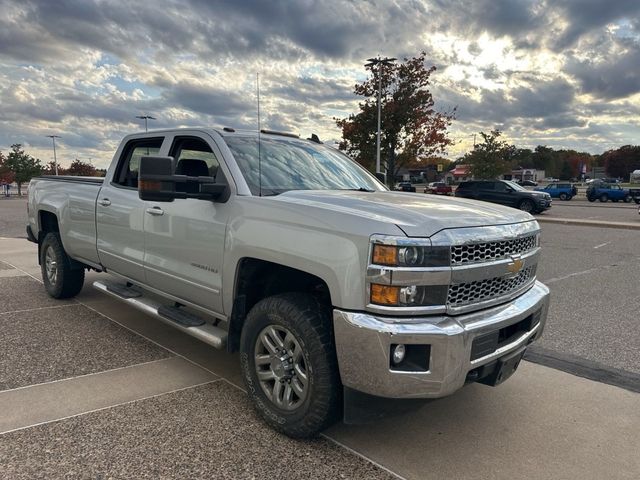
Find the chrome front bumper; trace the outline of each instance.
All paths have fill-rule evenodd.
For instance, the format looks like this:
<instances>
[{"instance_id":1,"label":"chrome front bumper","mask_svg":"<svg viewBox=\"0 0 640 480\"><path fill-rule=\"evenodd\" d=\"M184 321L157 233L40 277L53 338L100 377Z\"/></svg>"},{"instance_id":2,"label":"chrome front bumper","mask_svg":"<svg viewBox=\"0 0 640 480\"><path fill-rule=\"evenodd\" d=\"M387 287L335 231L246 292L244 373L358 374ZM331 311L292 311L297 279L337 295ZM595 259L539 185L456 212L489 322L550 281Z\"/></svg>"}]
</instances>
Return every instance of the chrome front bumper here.
<instances>
[{"instance_id":1,"label":"chrome front bumper","mask_svg":"<svg viewBox=\"0 0 640 480\"><path fill-rule=\"evenodd\" d=\"M377 316L367 313L348 312L335 309L333 315L336 346L340 372L343 385L373 395L391 398L435 398L449 395L463 386L469 372L523 347L541 336L547 316L549 301L549 289L537 281L526 293L506 304L464 315L452 316L434 316L411 318L397 318ZM491 353L471 361L471 348L475 337L504 328L526 319L540 311L539 321L529 330ZM430 345L429 366L427 371L400 371L391 369L391 344Z\"/></svg>"}]
</instances>

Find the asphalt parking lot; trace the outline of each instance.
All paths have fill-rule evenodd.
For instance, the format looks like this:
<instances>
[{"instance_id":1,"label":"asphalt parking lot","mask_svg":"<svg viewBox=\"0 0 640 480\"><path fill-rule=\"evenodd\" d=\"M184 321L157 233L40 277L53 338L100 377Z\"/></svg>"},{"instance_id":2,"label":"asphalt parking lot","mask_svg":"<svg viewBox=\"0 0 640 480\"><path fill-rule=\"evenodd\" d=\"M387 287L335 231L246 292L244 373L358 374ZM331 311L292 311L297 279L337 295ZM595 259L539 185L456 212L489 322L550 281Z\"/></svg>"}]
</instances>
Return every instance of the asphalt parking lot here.
<instances>
[{"instance_id":1,"label":"asphalt parking lot","mask_svg":"<svg viewBox=\"0 0 640 480\"><path fill-rule=\"evenodd\" d=\"M367 478L593 478L637 479L640 471L637 447L640 442L640 345L637 302L640 273L640 231L542 223L544 255L538 276L551 287L553 298L548 325L533 362L524 362L515 376L497 389L472 384L453 396L427 403L408 413L360 426L337 424L318 440L296 442L273 432L257 418L243 393L237 356L218 351L96 292L89 284L102 274L89 273L82 293L74 300L61 302L48 298L40 283L34 245L24 241L24 201L0 200L0 407L0 477L8 478ZM625 388L616 385L615 375L627 382Z\"/></svg>"}]
</instances>

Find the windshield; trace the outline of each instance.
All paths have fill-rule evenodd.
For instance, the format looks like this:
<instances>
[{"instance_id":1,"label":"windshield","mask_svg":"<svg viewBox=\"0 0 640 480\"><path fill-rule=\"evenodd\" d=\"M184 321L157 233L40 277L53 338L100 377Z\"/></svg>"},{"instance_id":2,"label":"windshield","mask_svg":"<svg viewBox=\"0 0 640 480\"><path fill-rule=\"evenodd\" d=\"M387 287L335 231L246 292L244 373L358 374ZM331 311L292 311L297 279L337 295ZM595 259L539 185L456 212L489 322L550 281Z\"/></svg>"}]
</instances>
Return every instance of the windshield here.
<instances>
[{"instance_id":1,"label":"windshield","mask_svg":"<svg viewBox=\"0 0 640 480\"><path fill-rule=\"evenodd\" d=\"M386 188L364 169L345 155L334 149L320 144L313 144L295 139L262 137L260 147L260 168L258 160L258 136L227 136L225 140L233 155L253 195L272 195L291 190L358 190L369 191L382 190ZM262 189L260 193L260 182Z\"/></svg>"},{"instance_id":2,"label":"windshield","mask_svg":"<svg viewBox=\"0 0 640 480\"><path fill-rule=\"evenodd\" d=\"M503 181L515 190L518 191L527 191L527 189L526 189L520 185L512 181Z\"/></svg>"}]
</instances>

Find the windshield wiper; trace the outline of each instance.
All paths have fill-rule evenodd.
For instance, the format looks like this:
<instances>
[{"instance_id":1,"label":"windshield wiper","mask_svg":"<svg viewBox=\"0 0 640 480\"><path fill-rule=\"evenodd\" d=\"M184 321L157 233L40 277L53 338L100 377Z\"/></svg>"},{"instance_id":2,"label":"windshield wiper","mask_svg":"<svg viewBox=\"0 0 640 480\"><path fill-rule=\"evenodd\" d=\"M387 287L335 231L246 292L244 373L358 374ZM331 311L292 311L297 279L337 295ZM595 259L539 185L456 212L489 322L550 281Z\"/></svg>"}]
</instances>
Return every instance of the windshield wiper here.
<instances>
[{"instance_id":1,"label":"windshield wiper","mask_svg":"<svg viewBox=\"0 0 640 480\"><path fill-rule=\"evenodd\" d=\"M351 191L368 192L372 192L376 191L372 189L368 189L364 187L360 187L358 188L342 189L345 190Z\"/></svg>"}]
</instances>

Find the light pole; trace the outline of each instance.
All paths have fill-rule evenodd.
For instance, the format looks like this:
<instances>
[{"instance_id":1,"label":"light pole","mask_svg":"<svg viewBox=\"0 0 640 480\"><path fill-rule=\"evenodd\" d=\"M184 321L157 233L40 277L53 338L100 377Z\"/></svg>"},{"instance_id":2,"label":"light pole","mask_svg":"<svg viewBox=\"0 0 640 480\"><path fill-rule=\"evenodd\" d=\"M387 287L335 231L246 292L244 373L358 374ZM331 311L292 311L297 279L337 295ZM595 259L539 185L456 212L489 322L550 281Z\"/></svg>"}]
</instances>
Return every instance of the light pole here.
<instances>
[{"instance_id":1,"label":"light pole","mask_svg":"<svg viewBox=\"0 0 640 480\"><path fill-rule=\"evenodd\" d=\"M377 57L379 58L371 58L366 60L370 63L365 64L365 67L372 67L379 64L378 77L378 85L377 108L377 129L376 152L376 173L381 173L380 168L380 147L381 125L381 99L382 77L382 69L384 65L388 66L395 62L396 58L389 58L387 57L383 58Z\"/></svg>"},{"instance_id":2,"label":"light pole","mask_svg":"<svg viewBox=\"0 0 640 480\"><path fill-rule=\"evenodd\" d=\"M144 119L145 131L146 132L148 131L148 127L147 122L150 118L150 120L155 120L157 119L149 115L140 115L142 116L137 116L134 118L143 119Z\"/></svg>"},{"instance_id":3,"label":"light pole","mask_svg":"<svg viewBox=\"0 0 640 480\"><path fill-rule=\"evenodd\" d=\"M54 135L48 135L47 137L51 138L53 143L54 163L54 172L57 177L58 174L58 169L56 151L55 139L57 138L61 138L60 136Z\"/></svg>"}]
</instances>

